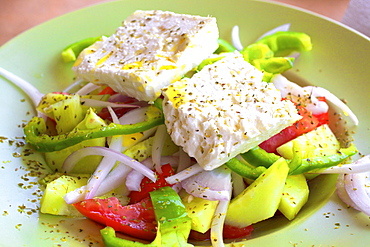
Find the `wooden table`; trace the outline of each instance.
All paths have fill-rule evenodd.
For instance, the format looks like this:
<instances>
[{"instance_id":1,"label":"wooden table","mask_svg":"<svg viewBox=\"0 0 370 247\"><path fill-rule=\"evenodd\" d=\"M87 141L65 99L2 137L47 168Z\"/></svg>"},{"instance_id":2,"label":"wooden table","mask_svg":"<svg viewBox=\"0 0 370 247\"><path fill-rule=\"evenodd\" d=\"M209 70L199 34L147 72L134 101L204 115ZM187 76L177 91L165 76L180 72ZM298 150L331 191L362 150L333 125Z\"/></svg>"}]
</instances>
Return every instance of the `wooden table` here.
<instances>
[{"instance_id":1,"label":"wooden table","mask_svg":"<svg viewBox=\"0 0 370 247\"><path fill-rule=\"evenodd\" d=\"M98 3L107 2L103 0L0 0L0 46L22 32L34 26L65 13ZM276 0L274 1L286 3L306 9L326 16L336 20L340 21L347 7L349 0Z\"/></svg>"}]
</instances>

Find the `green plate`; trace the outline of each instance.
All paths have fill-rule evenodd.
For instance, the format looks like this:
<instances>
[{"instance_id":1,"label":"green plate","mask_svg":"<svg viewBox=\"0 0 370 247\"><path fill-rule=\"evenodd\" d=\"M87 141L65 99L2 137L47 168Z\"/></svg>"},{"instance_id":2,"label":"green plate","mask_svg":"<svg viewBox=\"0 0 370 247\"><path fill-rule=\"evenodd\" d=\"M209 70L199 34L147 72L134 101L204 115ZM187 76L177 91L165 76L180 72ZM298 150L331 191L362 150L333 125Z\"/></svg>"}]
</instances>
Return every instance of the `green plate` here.
<instances>
[{"instance_id":1,"label":"green plate","mask_svg":"<svg viewBox=\"0 0 370 247\"><path fill-rule=\"evenodd\" d=\"M43 93L60 90L70 83L73 76L70 70L71 64L65 64L61 61L60 52L66 45L84 38L113 33L125 18L137 9L158 9L190 14L209 15L217 17L221 37L229 39L232 27L238 25L241 31L241 39L244 44L249 44L266 31L284 23L291 23L291 30L306 32L311 36L314 46L312 52L302 54L288 75L304 83L325 87L342 99L347 100L349 105L359 118L360 124L355 135L355 142L361 153L365 154L370 153L370 118L368 112L370 93L370 70L369 66L370 50L370 43L368 38L332 20L298 9L274 3L256 1L188 0L152 0L130 1L126 0L104 3L70 13L42 24L18 36L0 48L0 66L10 71L33 84ZM0 176L1 193L0 202L0 217L2 228L0 232L0 246L102 246L99 230L102 227L86 219L79 220L38 214L38 201L42 193L37 183L38 177L48 172L40 155L31 152L24 146L22 125L35 114L28 98L16 87L0 77L1 88L0 96L3 107L1 111L3 118L0 125L0 155L1 159ZM370 221L368 216L347 207L335 195L335 176L321 176L311 182L311 197L295 221L289 222L281 217L258 224L254 233L249 240L244 242L246 246L365 246L370 238Z\"/></svg>"}]
</instances>

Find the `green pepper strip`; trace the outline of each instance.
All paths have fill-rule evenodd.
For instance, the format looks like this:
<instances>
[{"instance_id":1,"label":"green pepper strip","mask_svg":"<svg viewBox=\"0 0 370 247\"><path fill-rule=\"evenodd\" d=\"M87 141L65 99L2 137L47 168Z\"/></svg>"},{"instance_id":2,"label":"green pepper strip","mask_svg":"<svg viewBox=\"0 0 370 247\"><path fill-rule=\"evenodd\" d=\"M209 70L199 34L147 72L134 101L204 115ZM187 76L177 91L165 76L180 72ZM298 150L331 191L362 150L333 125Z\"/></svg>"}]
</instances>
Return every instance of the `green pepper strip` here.
<instances>
[{"instance_id":1,"label":"green pepper strip","mask_svg":"<svg viewBox=\"0 0 370 247\"><path fill-rule=\"evenodd\" d=\"M64 62L68 62L75 61L77 57L81 52L83 50L102 38L102 36L98 36L100 37L93 37L84 39L71 44L65 48L63 50L61 54L64 61Z\"/></svg>"},{"instance_id":2,"label":"green pepper strip","mask_svg":"<svg viewBox=\"0 0 370 247\"><path fill-rule=\"evenodd\" d=\"M232 158L232 159L225 163L225 164L229 169L245 178L246 178L254 180L258 178L266 169L266 167L262 166L252 167L245 164L236 158Z\"/></svg>"},{"instance_id":3,"label":"green pepper strip","mask_svg":"<svg viewBox=\"0 0 370 247\"><path fill-rule=\"evenodd\" d=\"M291 160L286 160L289 164L290 170L289 175L295 175L311 171L315 169L326 168L337 165L341 163L346 159L358 152L355 146L353 144L347 148L342 148L335 154L319 157L315 157L308 159L302 159L300 150L298 150L298 147L294 147L295 157ZM257 146L257 147L251 149L247 152L240 155L247 161L247 162L256 168L263 167L269 167L276 161L281 157L273 153L269 153ZM238 172L241 168L235 168L231 167L238 164L234 163L230 163L229 168L244 177L244 172ZM252 177L247 173L247 178ZM245 165L239 161L242 165L248 167Z\"/></svg>"},{"instance_id":4,"label":"green pepper strip","mask_svg":"<svg viewBox=\"0 0 370 247\"><path fill-rule=\"evenodd\" d=\"M255 147L246 152L241 154L242 158L250 164L257 167L258 166L262 166L267 168L269 167L281 157L273 153L269 153L267 152L263 149L258 146Z\"/></svg>"},{"instance_id":5,"label":"green pepper strip","mask_svg":"<svg viewBox=\"0 0 370 247\"><path fill-rule=\"evenodd\" d=\"M240 51L246 61L252 61L256 59L264 59L273 57L274 55L273 51L265 44L259 43L254 43L244 48Z\"/></svg>"},{"instance_id":6,"label":"green pepper strip","mask_svg":"<svg viewBox=\"0 0 370 247\"><path fill-rule=\"evenodd\" d=\"M166 186L154 191L150 192L150 196L152 201L155 214L158 224L157 235L153 242L146 244L116 237L114 229L110 227L105 227L101 232L105 246L110 247L127 247L131 246L144 247L173 246L189 247L194 245L188 244L187 241L191 228L191 219L188 215L179 195L170 187Z\"/></svg>"},{"instance_id":7,"label":"green pepper strip","mask_svg":"<svg viewBox=\"0 0 370 247\"><path fill-rule=\"evenodd\" d=\"M58 151L74 145L86 140L117 135L124 135L142 132L164 123L163 115L157 117L149 118L145 121L139 123L123 125L111 123L109 125L89 130L73 130L65 134L50 136L46 134L46 126L43 118L36 117L32 118L28 124L24 128L26 142L33 146L37 151L44 152L49 152Z\"/></svg>"},{"instance_id":8,"label":"green pepper strip","mask_svg":"<svg viewBox=\"0 0 370 247\"><path fill-rule=\"evenodd\" d=\"M251 63L253 65L258 69L262 71L274 74L280 74L292 68L295 59L292 57L274 57L270 58L264 58L252 60Z\"/></svg>"},{"instance_id":9,"label":"green pepper strip","mask_svg":"<svg viewBox=\"0 0 370 247\"><path fill-rule=\"evenodd\" d=\"M293 155L294 153L292 160L288 163L290 171L292 171L296 169L301 166L303 162L302 151L300 143L297 141L293 141Z\"/></svg>"},{"instance_id":10,"label":"green pepper strip","mask_svg":"<svg viewBox=\"0 0 370 247\"><path fill-rule=\"evenodd\" d=\"M157 98L154 102L154 106L157 107L163 114L163 99L161 98Z\"/></svg>"},{"instance_id":11,"label":"green pepper strip","mask_svg":"<svg viewBox=\"0 0 370 247\"><path fill-rule=\"evenodd\" d=\"M218 41L219 46L218 49L214 52L217 54L219 54L225 52L232 52L236 50L236 48L228 42L225 40L219 38Z\"/></svg>"},{"instance_id":12,"label":"green pepper strip","mask_svg":"<svg viewBox=\"0 0 370 247\"><path fill-rule=\"evenodd\" d=\"M225 57L223 56L220 56L216 57L208 58L204 60L198 65L196 70L199 71L203 69L206 65L209 65L214 63L222 59L223 58Z\"/></svg>"},{"instance_id":13,"label":"green pepper strip","mask_svg":"<svg viewBox=\"0 0 370 247\"><path fill-rule=\"evenodd\" d=\"M292 170L288 173L291 175L295 175L311 171L317 169L327 168L338 165L351 156L352 156L358 152L358 151L354 145L352 144L350 147L346 148L342 148L335 154L326 156L309 158L305 159L302 160L302 164L295 169L296 170Z\"/></svg>"},{"instance_id":14,"label":"green pepper strip","mask_svg":"<svg viewBox=\"0 0 370 247\"><path fill-rule=\"evenodd\" d=\"M312 45L310 36L306 34L301 32L284 31L280 31L273 34L266 36L255 43L265 44L273 51L275 56L285 56L289 55L292 51L308 51L312 49Z\"/></svg>"}]
</instances>

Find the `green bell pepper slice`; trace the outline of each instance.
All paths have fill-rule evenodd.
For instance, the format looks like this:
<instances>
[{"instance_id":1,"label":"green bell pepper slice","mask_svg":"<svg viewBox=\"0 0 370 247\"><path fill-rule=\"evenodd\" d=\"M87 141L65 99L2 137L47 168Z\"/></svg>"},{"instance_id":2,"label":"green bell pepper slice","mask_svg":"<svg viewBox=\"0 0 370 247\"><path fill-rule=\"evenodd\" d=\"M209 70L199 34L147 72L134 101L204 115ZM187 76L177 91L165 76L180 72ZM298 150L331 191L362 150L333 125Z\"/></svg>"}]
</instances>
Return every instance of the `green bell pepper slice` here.
<instances>
[{"instance_id":1,"label":"green bell pepper slice","mask_svg":"<svg viewBox=\"0 0 370 247\"><path fill-rule=\"evenodd\" d=\"M206 65L209 65L214 63L224 58L226 56L218 55L220 56L208 58L204 60L198 65L196 69L197 71L201 71Z\"/></svg>"},{"instance_id":2,"label":"green bell pepper slice","mask_svg":"<svg viewBox=\"0 0 370 247\"><path fill-rule=\"evenodd\" d=\"M272 50L270 49L268 45L261 43L255 43L246 47L242 50L240 52L243 56L245 60L250 62L256 59L261 59L270 58L274 56L274 54Z\"/></svg>"},{"instance_id":3,"label":"green bell pepper slice","mask_svg":"<svg viewBox=\"0 0 370 247\"><path fill-rule=\"evenodd\" d=\"M219 37L218 42L219 46L215 52L217 54L219 54L225 52L232 52L236 50L236 48L231 44L225 40L220 38Z\"/></svg>"},{"instance_id":4,"label":"green bell pepper slice","mask_svg":"<svg viewBox=\"0 0 370 247\"><path fill-rule=\"evenodd\" d=\"M143 247L172 246L187 247L194 246L187 243L191 228L191 219L187 214L186 209L177 193L171 187L165 186L149 193L152 201L156 219L158 223L157 235L153 242L146 244L116 237L114 229L110 227L107 227L101 230L102 237L106 247L126 247L132 246Z\"/></svg>"},{"instance_id":5,"label":"green bell pepper slice","mask_svg":"<svg viewBox=\"0 0 370 247\"><path fill-rule=\"evenodd\" d=\"M263 166L260 166L252 167L245 164L236 158L233 158L228 161L225 164L229 169L243 177L246 178L254 180L258 178L267 168Z\"/></svg>"},{"instance_id":6,"label":"green bell pepper slice","mask_svg":"<svg viewBox=\"0 0 370 247\"><path fill-rule=\"evenodd\" d=\"M273 74L280 74L292 68L293 67L293 63L295 59L292 57L273 57L269 58L265 58L255 59L251 61L251 64L261 71L267 72Z\"/></svg>"},{"instance_id":7,"label":"green bell pepper slice","mask_svg":"<svg viewBox=\"0 0 370 247\"><path fill-rule=\"evenodd\" d=\"M330 155L320 157L306 158L302 159L299 151L294 153L297 153L298 157L295 157L291 160L287 160L290 168L289 175L295 175L311 171L317 169L328 168L337 165L341 163L358 152L358 151L353 143L350 147L344 148L339 149L337 153ZM257 146L257 147L251 149L245 153L241 154L241 155L247 162L253 166L257 167L262 166L267 168L271 166L274 162L281 157L273 153L269 153Z\"/></svg>"},{"instance_id":8,"label":"green bell pepper slice","mask_svg":"<svg viewBox=\"0 0 370 247\"><path fill-rule=\"evenodd\" d=\"M254 43L244 48L241 52L245 60L264 73L263 81L270 82L275 74L280 74L292 68L295 59L292 57L284 57L294 51L307 51L312 49L311 39L307 34L298 32L284 31L286 32L279 32L269 35Z\"/></svg>"},{"instance_id":9,"label":"green bell pepper slice","mask_svg":"<svg viewBox=\"0 0 370 247\"><path fill-rule=\"evenodd\" d=\"M273 153L269 153L267 152L263 149L258 146L257 146L244 153L240 154L243 159L253 166L262 166L267 168L269 167L281 157Z\"/></svg>"},{"instance_id":10,"label":"green bell pepper slice","mask_svg":"<svg viewBox=\"0 0 370 247\"><path fill-rule=\"evenodd\" d=\"M338 165L344 161L348 158L356 154L358 151L355 146L356 145L351 144L348 148L343 148L339 149L337 153L335 154L319 157L317 157L302 159L302 164L295 169L294 170L290 170L289 174L291 175L295 175L311 171L317 169L322 169L327 168Z\"/></svg>"},{"instance_id":11,"label":"green bell pepper slice","mask_svg":"<svg viewBox=\"0 0 370 247\"><path fill-rule=\"evenodd\" d=\"M102 36L98 36L100 37L93 37L84 39L71 44L64 48L61 54L62 58L64 62L68 62L75 61L80 53L86 48L90 46L96 42L97 41L101 40Z\"/></svg>"},{"instance_id":12,"label":"green bell pepper slice","mask_svg":"<svg viewBox=\"0 0 370 247\"><path fill-rule=\"evenodd\" d=\"M142 132L144 131L160 125L164 123L164 118L162 112L153 105L148 108L147 117L148 117L145 121L134 124L120 125L121 124L110 123L109 125L87 130L75 129L67 133L53 136L46 134L47 127L43 118L35 117L30 120L24 128L25 141L38 151L43 152L49 152L58 151L74 145L83 141L103 137L107 137L117 135L124 135Z\"/></svg>"},{"instance_id":13,"label":"green bell pepper slice","mask_svg":"<svg viewBox=\"0 0 370 247\"><path fill-rule=\"evenodd\" d=\"M274 52L274 56L288 56L291 52L296 51L300 52L305 51L309 51L312 49L312 45L310 36L306 34L301 32L285 31L280 31L273 34L266 36L255 43L261 44L265 44Z\"/></svg>"}]
</instances>

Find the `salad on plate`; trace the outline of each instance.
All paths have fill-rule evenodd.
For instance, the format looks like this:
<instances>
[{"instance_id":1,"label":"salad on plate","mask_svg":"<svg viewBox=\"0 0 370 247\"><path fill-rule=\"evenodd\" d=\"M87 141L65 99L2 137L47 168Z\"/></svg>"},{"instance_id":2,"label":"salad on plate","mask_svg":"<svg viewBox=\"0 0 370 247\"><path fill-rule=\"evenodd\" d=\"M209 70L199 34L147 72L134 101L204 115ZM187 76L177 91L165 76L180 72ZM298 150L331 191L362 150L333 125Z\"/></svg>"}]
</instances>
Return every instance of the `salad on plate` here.
<instances>
[{"instance_id":1,"label":"salad on plate","mask_svg":"<svg viewBox=\"0 0 370 247\"><path fill-rule=\"evenodd\" d=\"M289 31L289 25L284 25L268 32L253 43L243 47L238 37L238 28L234 26L231 44L219 37L216 18L154 10L133 12L111 36L89 37L64 48L62 55L67 67L70 62L77 80L63 91L42 94L31 85L7 71L0 69L2 75L15 83L31 96L38 114L24 126L25 141L35 150L43 153L47 164L53 172L39 181L45 187L40 204L40 213L73 217L86 217L103 225L101 235L106 246L191 246L194 241L210 241L213 246L222 246L226 243L249 238L253 235L253 225L279 215L293 221L307 201L310 191L308 182L321 174L338 173L337 191L340 198L349 206L370 215L366 183L370 155L364 155L353 162L351 158L359 152L349 138L340 138L329 126L329 107L336 107L338 115L348 116L354 126L359 124L355 115L341 100L324 88L312 86L303 87L287 79L283 73L291 69L299 54L314 49L309 34ZM135 241L118 237L117 232L133 237Z\"/></svg>"}]
</instances>

